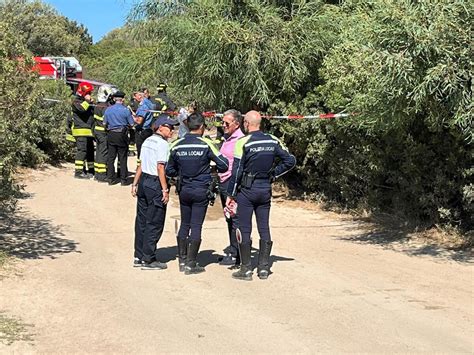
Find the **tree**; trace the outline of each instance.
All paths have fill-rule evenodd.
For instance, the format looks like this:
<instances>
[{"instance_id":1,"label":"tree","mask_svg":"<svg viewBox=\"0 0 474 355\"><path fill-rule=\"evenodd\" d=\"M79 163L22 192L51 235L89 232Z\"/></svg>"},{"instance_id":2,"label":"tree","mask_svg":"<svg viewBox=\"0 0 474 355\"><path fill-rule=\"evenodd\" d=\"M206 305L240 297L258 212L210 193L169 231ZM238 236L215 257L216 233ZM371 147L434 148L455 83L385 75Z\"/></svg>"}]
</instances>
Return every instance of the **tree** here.
<instances>
[{"instance_id":1,"label":"tree","mask_svg":"<svg viewBox=\"0 0 474 355\"><path fill-rule=\"evenodd\" d=\"M0 21L9 23L15 36L19 36L26 45L27 49L37 56L63 56L76 55L84 52L92 43L92 38L85 27L60 15L50 6L38 0L31 2L27 0L0 0Z\"/></svg>"}]
</instances>

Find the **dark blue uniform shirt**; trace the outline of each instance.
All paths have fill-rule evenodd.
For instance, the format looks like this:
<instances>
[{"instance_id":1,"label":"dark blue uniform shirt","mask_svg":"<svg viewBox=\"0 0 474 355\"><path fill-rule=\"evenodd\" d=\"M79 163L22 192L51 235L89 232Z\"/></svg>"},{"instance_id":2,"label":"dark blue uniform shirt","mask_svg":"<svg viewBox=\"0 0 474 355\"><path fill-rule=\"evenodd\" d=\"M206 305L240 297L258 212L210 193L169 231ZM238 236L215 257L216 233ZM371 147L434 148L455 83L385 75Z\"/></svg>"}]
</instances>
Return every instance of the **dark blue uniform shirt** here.
<instances>
[{"instance_id":1,"label":"dark blue uniform shirt","mask_svg":"<svg viewBox=\"0 0 474 355\"><path fill-rule=\"evenodd\" d=\"M210 161L215 161L218 172L222 173L228 170L228 160L219 152L217 148L210 139L203 138L196 134L188 133L185 137L177 140L170 145L170 154L166 170L166 174L171 177L180 176L183 186L190 184L195 187L206 187L212 179L211 174Z\"/></svg>"},{"instance_id":2,"label":"dark blue uniform shirt","mask_svg":"<svg viewBox=\"0 0 474 355\"><path fill-rule=\"evenodd\" d=\"M133 126L134 124L133 118L131 113L129 109L124 106L120 103L116 103L105 110L104 117L104 124L108 130L120 129L129 126Z\"/></svg>"},{"instance_id":3,"label":"dark blue uniform shirt","mask_svg":"<svg viewBox=\"0 0 474 355\"><path fill-rule=\"evenodd\" d=\"M255 178L253 186L265 188L270 188L272 179L277 178L292 169L296 164L296 160L294 156L289 153L285 146L281 143L279 139L272 135L264 133L260 131L255 131L239 139L236 144L234 152L234 159L231 179L228 188L228 195L235 197L242 178L244 174L252 174Z\"/></svg>"},{"instance_id":4,"label":"dark blue uniform shirt","mask_svg":"<svg viewBox=\"0 0 474 355\"><path fill-rule=\"evenodd\" d=\"M145 98L140 104L135 115L143 117L144 120L142 124L137 127L140 129L150 129L153 121L154 113L149 111L151 110L155 110L155 106L149 99Z\"/></svg>"}]
</instances>

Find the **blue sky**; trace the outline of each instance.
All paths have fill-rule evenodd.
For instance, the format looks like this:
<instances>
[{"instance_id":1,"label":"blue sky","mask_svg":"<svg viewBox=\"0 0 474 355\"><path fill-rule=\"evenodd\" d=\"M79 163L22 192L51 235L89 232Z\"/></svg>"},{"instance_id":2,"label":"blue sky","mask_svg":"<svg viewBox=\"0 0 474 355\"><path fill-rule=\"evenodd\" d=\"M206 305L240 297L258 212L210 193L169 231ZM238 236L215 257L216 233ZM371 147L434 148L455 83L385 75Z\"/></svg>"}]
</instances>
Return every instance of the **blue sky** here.
<instances>
[{"instance_id":1,"label":"blue sky","mask_svg":"<svg viewBox=\"0 0 474 355\"><path fill-rule=\"evenodd\" d=\"M93 37L94 42L98 41L106 34L112 30L121 26L125 23L125 19L132 5L136 1L132 0L42 0L46 3L50 4L61 14L75 21L83 24L87 27L89 32Z\"/></svg>"}]
</instances>

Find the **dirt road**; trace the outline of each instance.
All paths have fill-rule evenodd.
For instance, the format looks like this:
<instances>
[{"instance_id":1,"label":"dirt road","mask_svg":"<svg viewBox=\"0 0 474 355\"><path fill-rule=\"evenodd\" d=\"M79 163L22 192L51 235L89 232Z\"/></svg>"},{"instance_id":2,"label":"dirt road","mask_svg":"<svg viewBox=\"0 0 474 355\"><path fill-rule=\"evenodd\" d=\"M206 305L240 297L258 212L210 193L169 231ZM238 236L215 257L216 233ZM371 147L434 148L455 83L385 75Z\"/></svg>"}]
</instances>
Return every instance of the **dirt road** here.
<instances>
[{"instance_id":1,"label":"dirt road","mask_svg":"<svg viewBox=\"0 0 474 355\"><path fill-rule=\"evenodd\" d=\"M256 278L251 282L232 280L230 271L216 263L218 255L226 244L225 224L219 205L210 210L204 225L200 260L207 270L204 274L185 276L179 273L175 253L174 219L179 217L175 194L169 207L166 228L159 246L162 259L169 261L167 271L144 271L132 267L133 226L135 206L129 187L109 186L90 181L74 180L70 166L62 169L50 168L32 174L26 188L31 197L21 201L22 210L14 220L0 220L0 240L20 260L14 264L16 272L0 281L0 311L29 325L30 340L17 341L10 345L0 343L0 353L27 352L52 353L132 352L137 353L293 353L338 352L418 352L473 353L473 268L469 260L456 261L449 257L419 256L414 253L396 251L368 242L362 225L331 213L301 209L289 203L274 203L271 218L274 243L272 275L266 282Z\"/></svg>"}]
</instances>

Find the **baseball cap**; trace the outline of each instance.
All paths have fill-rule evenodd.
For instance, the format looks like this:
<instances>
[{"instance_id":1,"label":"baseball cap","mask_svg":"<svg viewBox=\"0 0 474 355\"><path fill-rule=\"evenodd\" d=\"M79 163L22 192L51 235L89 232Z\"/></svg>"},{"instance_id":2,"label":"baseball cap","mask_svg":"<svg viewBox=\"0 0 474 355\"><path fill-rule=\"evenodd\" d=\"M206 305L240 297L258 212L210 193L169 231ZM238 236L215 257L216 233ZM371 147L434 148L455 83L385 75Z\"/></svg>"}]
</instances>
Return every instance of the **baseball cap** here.
<instances>
[{"instance_id":1,"label":"baseball cap","mask_svg":"<svg viewBox=\"0 0 474 355\"><path fill-rule=\"evenodd\" d=\"M153 124L153 128L154 130L158 129L161 125L175 126L179 124L176 120L171 119L170 116L169 116L165 114L160 114L157 118Z\"/></svg>"}]
</instances>

